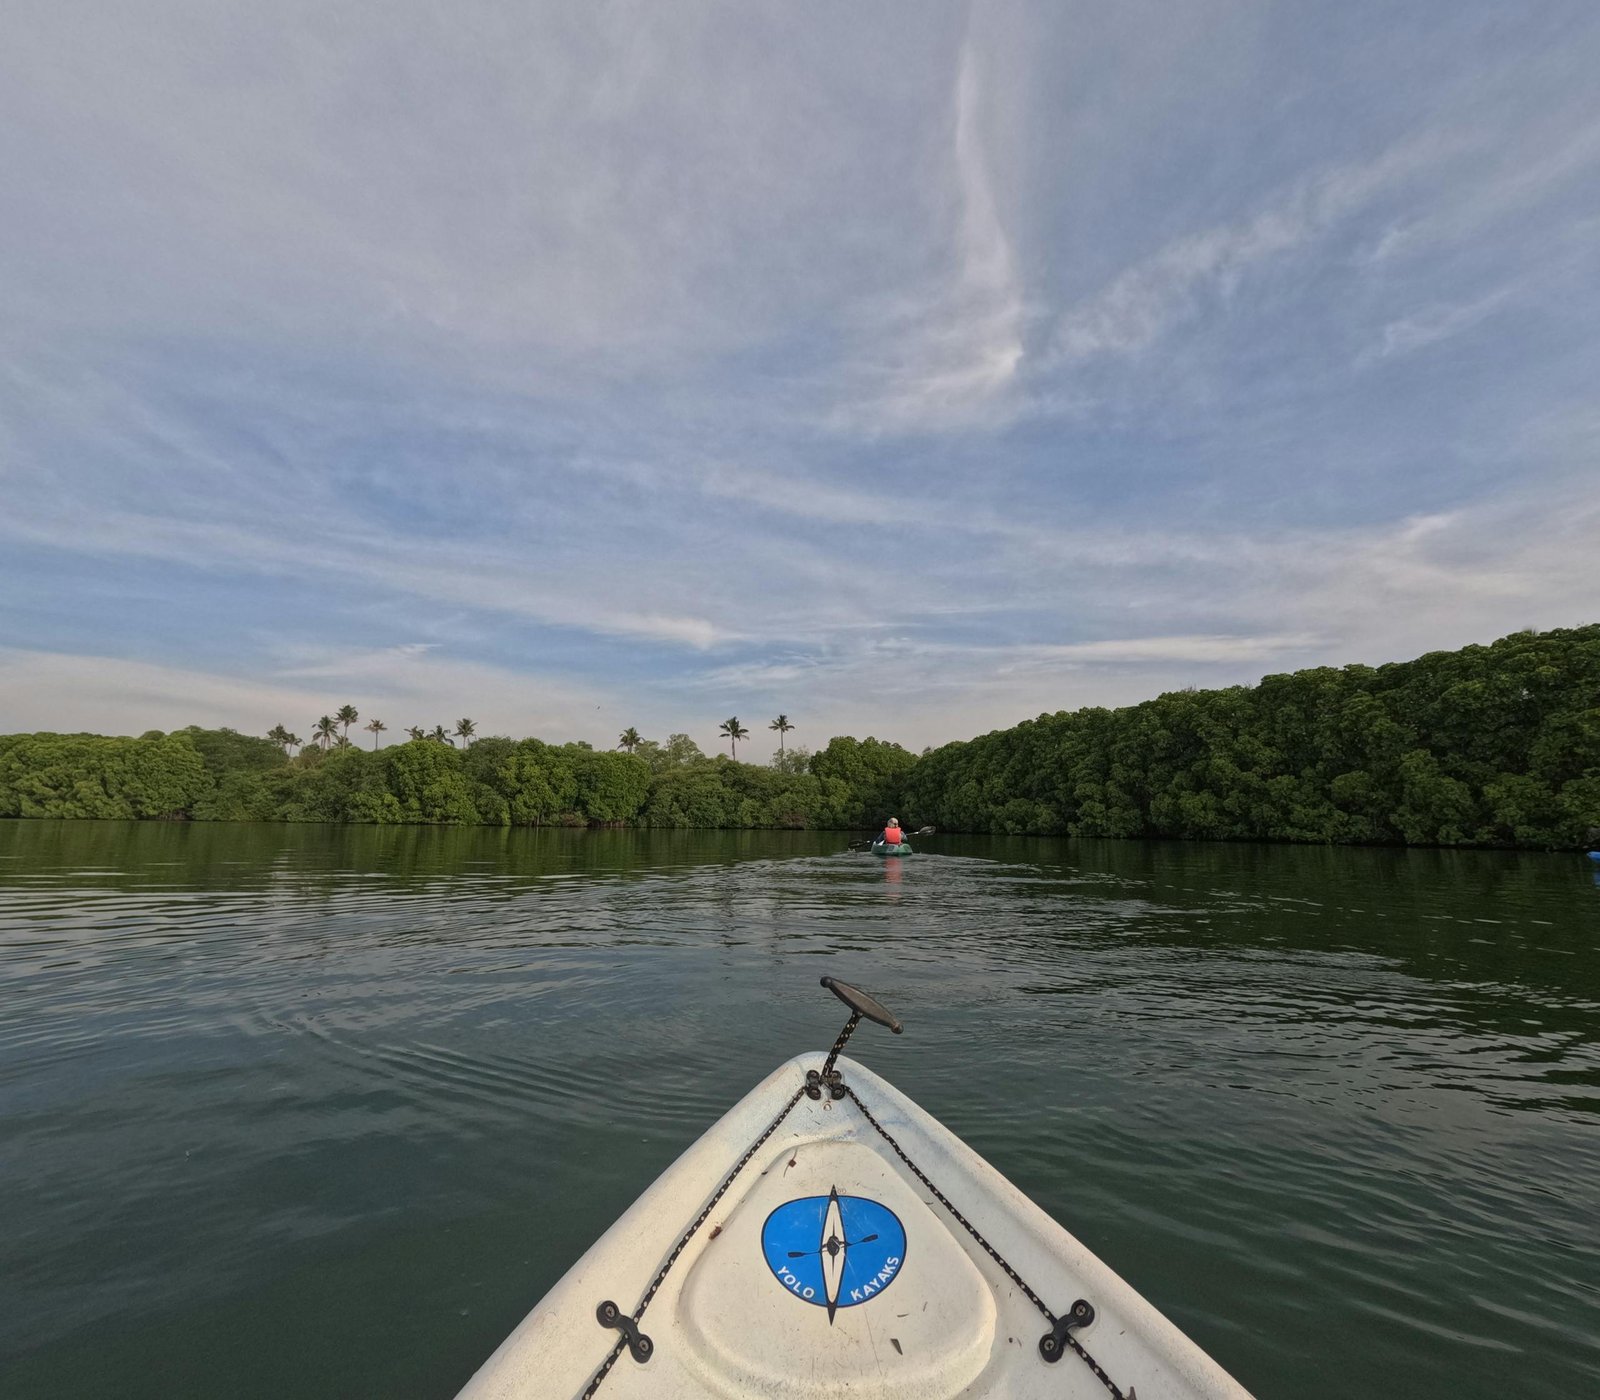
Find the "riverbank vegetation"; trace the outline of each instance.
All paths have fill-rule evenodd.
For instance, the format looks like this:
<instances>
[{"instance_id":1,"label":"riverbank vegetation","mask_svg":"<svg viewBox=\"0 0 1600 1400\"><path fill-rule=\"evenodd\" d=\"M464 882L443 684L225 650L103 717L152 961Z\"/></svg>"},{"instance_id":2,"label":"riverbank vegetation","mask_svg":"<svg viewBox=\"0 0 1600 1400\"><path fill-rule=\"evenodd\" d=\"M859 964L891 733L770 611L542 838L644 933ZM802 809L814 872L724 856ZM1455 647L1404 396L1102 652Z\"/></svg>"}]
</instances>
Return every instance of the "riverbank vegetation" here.
<instances>
[{"instance_id":1,"label":"riverbank vegetation","mask_svg":"<svg viewBox=\"0 0 1600 1400\"><path fill-rule=\"evenodd\" d=\"M280 740L193 727L136 738L50 734L0 736L0 816L129 819L255 820L573 826L856 828L879 820L877 810L896 793L915 756L891 743L840 737L815 756L790 748L781 764L761 766L705 755L688 735L674 734L664 743L634 738L630 752L596 751L583 744L550 745L535 739L484 737L458 750L440 728L375 752L349 744L309 745L289 759Z\"/></svg>"},{"instance_id":2,"label":"riverbank vegetation","mask_svg":"<svg viewBox=\"0 0 1600 1400\"><path fill-rule=\"evenodd\" d=\"M410 740L368 751L348 739L359 714L349 705L312 727L318 741L305 746L280 725L263 738L194 727L136 738L44 733L0 736L0 816L523 825L856 829L874 826L890 811L944 830L1024 834L1448 845L1575 847L1600 823L1600 626L1514 635L1497 642L1380 667L1315 668L1228 689L1174 692L1125 709L1064 711L917 756L890 741L837 737L818 751L786 747L766 766L709 756L685 733L658 742L624 730L617 751L476 734L466 718L453 729L410 727ZM732 747L749 732L732 718L720 727ZM368 722L376 745L386 725ZM779 739L795 727L780 715Z\"/></svg>"},{"instance_id":3,"label":"riverbank vegetation","mask_svg":"<svg viewBox=\"0 0 1600 1400\"><path fill-rule=\"evenodd\" d=\"M1493 643L1382 666L1325 667L1266 677L1258 685L1171 693L1133 707L1057 713L922 755L909 777L899 808L944 828L1002 833L1167 838L1554 847L1578 846L1600 822L1600 624L1581 628L1510 636Z\"/></svg>"}]
</instances>

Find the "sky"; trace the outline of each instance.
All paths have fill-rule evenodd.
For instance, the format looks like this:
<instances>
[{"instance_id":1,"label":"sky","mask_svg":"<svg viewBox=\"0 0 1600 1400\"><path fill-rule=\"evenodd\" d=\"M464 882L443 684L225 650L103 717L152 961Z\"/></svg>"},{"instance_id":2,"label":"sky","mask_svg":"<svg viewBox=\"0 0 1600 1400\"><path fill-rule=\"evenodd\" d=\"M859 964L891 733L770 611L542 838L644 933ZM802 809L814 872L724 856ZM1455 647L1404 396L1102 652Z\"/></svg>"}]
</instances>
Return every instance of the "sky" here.
<instances>
[{"instance_id":1,"label":"sky","mask_svg":"<svg viewBox=\"0 0 1600 1400\"><path fill-rule=\"evenodd\" d=\"M919 750L1039 715L1324 664L1377 663L1600 616L1600 6L1591 3L1281 4L1152 0L882 4L135 0L12 0L0 62L0 729L132 733L193 723L299 732L346 701L400 729L473 717L479 731L614 745L620 730L689 733L709 752L729 715L753 731L740 757L763 760L782 712L800 745L869 733Z\"/></svg>"}]
</instances>

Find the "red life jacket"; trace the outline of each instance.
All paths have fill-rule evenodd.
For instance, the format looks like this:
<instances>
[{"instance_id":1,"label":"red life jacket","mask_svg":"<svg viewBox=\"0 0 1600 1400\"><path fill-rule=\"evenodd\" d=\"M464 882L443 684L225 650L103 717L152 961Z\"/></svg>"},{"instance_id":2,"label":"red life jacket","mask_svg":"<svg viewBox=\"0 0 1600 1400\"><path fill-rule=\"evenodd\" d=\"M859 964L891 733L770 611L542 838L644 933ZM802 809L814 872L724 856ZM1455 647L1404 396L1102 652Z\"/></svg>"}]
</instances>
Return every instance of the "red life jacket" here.
<instances>
[{"instance_id":1,"label":"red life jacket","mask_svg":"<svg viewBox=\"0 0 1600 1400\"><path fill-rule=\"evenodd\" d=\"M904 840L902 830L898 825L884 828L881 839L885 844L894 845L902 844Z\"/></svg>"}]
</instances>

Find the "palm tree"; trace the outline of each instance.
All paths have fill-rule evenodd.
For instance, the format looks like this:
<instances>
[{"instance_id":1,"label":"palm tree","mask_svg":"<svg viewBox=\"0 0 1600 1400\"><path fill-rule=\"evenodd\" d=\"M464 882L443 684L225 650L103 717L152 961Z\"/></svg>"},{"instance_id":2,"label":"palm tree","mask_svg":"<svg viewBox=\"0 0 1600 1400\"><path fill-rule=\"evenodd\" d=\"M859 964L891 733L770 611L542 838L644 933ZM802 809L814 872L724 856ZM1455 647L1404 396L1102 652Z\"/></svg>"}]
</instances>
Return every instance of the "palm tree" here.
<instances>
[{"instance_id":1,"label":"palm tree","mask_svg":"<svg viewBox=\"0 0 1600 1400\"><path fill-rule=\"evenodd\" d=\"M449 736L449 732L441 725L437 725L427 736L431 740L454 747L453 742Z\"/></svg>"},{"instance_id":2,"label":"palm tree","mask_svg":"<svg viewBox=\"0 0 1600 1400\"><path fill-rule=\"evenodd\" d=\"M346 704L337 711L335 718L342 724L345 738L348 738L349 727L359 719L359 713L354 706Z\"/></svg>"},{"instance_id":3,"label":"palm tree","mask_svg":"<svg viewBox=\"0 0 1600 1400\"><path fill-rule=\"evenodd\" d=\"M283 741L287 749L299 748L303 742L300 737L286 731L285 736Z\"/></svg>"},{"instance_id":4,"label":"palm tree","mask_svg":"<svg viewBox=\"0 0 1600 1400\"><path fill-rule=\"evenodd\" d=\"M631 726L620 735L617 747L625 750L631 754L643 740L635 727Z\"/></svg>"},{"instance_id":5,"label":"palm tree","mask_svg":"<svg viewBox=\"0 0 1600 1400\"><path fill-rule=\"evenodd\" d=\"M378 749L379 741L378 736L388 728L381 719L372 719L363 727L374 735L374 751Z\"/></svg>"},{"instance_id":6,"label":"palm tree","mask_svg":"<svg viewBox=\"0 0 1600 1400\"><path fill-rule=\"evenodd\" d=\"M729 738L732 755L736 760L736 745L738 740L748 737L749 731L741 726L736 716L731 717L720 725L719 732Z\"/></svg>"},{"instance_id":7,"label":"palm tree","mask_svg":"<svg viewBox=\"0 0 1600 1400\"><path fill-rule=\"evenodd\" d=\"M313 727L313 732L315 739L326 752L338 726L336 720L324 714Z\"/></svg>"},{"instance_id":8,"label":"palm tree","mask_svg":"<svg viewBox=\"0 0 1600 1400\"><path fill-rule=\"evenodd\" d=\"M334 747L342 751L351 749L353 745L347 734L340 734L334 741Z\"/></svg>"},{"instance_id":9,"label":"palm tree","mask_svg":"<svg viewBox=\"0 0 1600 1400\"><path fill-rule=\"evenodd\" d=\"M470 747L471 738L475 732L475 723L471 719L463 718L458 720L453 732L463 740L464 746Z\"/></svg>"},{"instance_id":10,"label":"palm tree","mask_svg":"<svg viewBox=\"0 0 1600 1400\"><path fill-rule=\"evenodd\" d=\"M769 725L769 729L779 732L780 746L780 759L784 749L784 737L786 733L797 727L787 720L786 714L781 714Z\"/></svg>"},{"instance_id":11,"label":"palm tree","mask_svg":"<svg viewBox=\"0 0 1600 1400\"><path fill-rule=\"evenodd\" d=\"M267 740L283 748L286 758L288 755L288 732L282 724L277 724L264 736Z\"/></svg>"},{"instance_id":12,"label":"palm tree","mask_svg":"<svg viewBox=\"0 0 1600 1400\"><path fill-rule=\"evenodd\" d=\"M428 736L425 730L420 726L410 726L405 731L411 740L419 741L427 738Z\"/></svg>"}]
</instances>

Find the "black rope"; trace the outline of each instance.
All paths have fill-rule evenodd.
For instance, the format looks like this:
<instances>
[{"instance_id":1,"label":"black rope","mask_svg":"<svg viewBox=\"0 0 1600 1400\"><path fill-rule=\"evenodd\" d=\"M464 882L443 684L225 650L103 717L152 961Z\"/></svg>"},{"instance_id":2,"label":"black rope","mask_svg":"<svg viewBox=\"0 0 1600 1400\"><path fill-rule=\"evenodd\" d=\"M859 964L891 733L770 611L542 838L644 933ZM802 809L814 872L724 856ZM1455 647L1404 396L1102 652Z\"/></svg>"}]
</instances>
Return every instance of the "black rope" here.
<instances>
[{"instance_id":1,"label":"black rope","mask_svg":"<svg viewBox=\"0 0 1600 1400\"><path fill-rule=\"evenodd\" d=\"M738 1175L788 1115L804 1093L804 1086L797 1089L782 1109L734 1166L681 1237L646 1290L631 1316L634 1323L638 1323L677 1259ZM581 1395L580 1400L591 1400L614 1365L629 1339L625 1331L618 1339L606 1359Z\"/></svg>"},{"instance_id":2,"label":"black rope","mask_svg":"<svg viewBox=\"0 0 1600 1400\"><path fill-rule=\"evenodd\" d=\"M861 1019L861 1013L854 1010L836 1039L826 1059L820 1078L826 1081L832 1072L836 1061Z\"/></svg>"}]
</instances>

